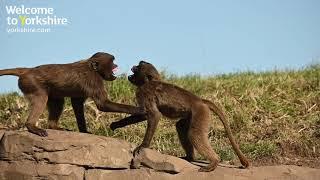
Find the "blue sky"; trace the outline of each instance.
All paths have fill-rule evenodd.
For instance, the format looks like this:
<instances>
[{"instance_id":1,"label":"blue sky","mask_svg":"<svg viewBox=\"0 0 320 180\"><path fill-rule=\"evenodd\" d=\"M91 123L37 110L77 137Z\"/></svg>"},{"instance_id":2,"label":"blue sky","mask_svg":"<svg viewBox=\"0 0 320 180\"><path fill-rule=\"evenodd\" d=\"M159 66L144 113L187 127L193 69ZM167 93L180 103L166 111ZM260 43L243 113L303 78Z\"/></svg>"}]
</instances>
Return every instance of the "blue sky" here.
<instances>
[{"instance_id":1,"label":"blue sky","mask_svg":"<svg viewBox=\"0 0 320 180\"><path fill-rule=\"evenodd\" d=\"M42 64L57 63L67 63L90 57L94 53L98 51L104 51L115 55L122 72L128 72L132 65L143 59L151 62L158 67L180 75L192 73L198 73L207 75L249 70L257 71L274 69L299 68L314 62L319 62L320 56L320 1L316 0L248 0L220 1L210 0L204 1L170 0L156 1L113 1L97 0L85 1L73 0L63 1L43 0L39 1L23 0L1 0L0 5L0 50L0 69L15 67L30 67ZM7 14L5 6L12 5L19 6L23 4L26 7L42 7L53 8L56 16L67 18L70 23L66 26L53 27L51 33L7 33ZM0 92L6 92L18 89L16 77L2 76L0 80Z\"/></svg>"}]
</instances>

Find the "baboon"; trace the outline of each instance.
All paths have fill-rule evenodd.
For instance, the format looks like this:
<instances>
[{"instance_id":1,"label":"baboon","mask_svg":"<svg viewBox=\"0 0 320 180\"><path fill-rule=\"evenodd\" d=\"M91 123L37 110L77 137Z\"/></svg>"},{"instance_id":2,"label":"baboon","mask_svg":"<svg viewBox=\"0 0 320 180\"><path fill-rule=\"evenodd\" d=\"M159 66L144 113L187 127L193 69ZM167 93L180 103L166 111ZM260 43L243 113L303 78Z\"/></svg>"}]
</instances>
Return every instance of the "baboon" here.
<instances>
[{"instance_id":1,"label":"baboon","mask_svg":"<svg viewBox=\"0 0 320 180\"><path fill-rule=\"evenodd\" d=\"M212 102L198 97L190 92L177 86L170 84L161 81L159 73L153 65L141 60L138 66L133 66L132 69L133 75L128 76L128 80L137 87L136 96L138 104L146 113L145 115L134 115L123 119L117 122L111 124L111 128L114 129L145 120L147 120L147 129L142 143L134 150L134 154L139 153L139 150L143 148L149 147L153 136L160 118L161 114L171 119L180 119L176 124L176 128L180 142L186 153L185 159L189 161L194 161L194 148L202 155L211 162L208 166L200 168L199 171L213 171L217 166L219 161L219 157L211 147L208 138L210 119L210 110L217 114L224 126L227 134L232 146L244 167L249 167L249 162L241 151L232 134L229 126L222 110Z\"/></svg>"},{"instance_id":2,"label":"baboon","mask_svg":"<svg viewBox=\"0 0 320 180\"><path fill-rule=\"evenodd\" d=\"M116 79L113 72L118 67L114 62L114 56L110 54L102 52L98 52L88 59L68 64L53 64L43 65L32 68L19 68L0 70L0 75L14 75L19 77L18 84L19 88L30 103L30 111L27 119L26 126L29 132L42 136L47 136L47 131L36 126L36 123L47 105L49 114L48 119L48 129L59 129L58 122L60 116L63 110L64 102L64 97L71 97L71 102L77 122L78 127L80 132L87 132L86 121L84 115L84 103L87 98L92 98L99 110L106 112L116 112L133 114L137 114L141 113L141 109L133 106L115 103L110 101L104 88L103 80L112 81Z\"/></svg>"}]
</instances>

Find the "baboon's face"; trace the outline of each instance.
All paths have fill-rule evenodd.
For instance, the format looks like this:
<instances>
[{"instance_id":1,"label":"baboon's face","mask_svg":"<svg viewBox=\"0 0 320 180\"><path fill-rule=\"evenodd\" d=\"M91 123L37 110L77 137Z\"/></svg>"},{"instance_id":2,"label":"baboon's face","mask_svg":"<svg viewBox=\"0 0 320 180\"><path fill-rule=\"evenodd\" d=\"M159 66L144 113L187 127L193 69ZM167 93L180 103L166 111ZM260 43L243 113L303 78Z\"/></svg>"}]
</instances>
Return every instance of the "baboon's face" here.
<instances>
[{"instance_id":1,"label":"baboon's face","mask_svg":"<svg viewBox=\"0 0 320 180\"><path fill-rule=\"evenodd\" d=\"M149 81L156 80L160 80L160 75L157 70L153 65L149 63L141 60L137 66L133 66L131 70L134 74L128 76L128 80L133 84L137 86L141 86L147 82Z\"/></svg>"},{"instance_id":2,"label":"baboon's face","mask_svg":"<svg viewBox=\"0 0 320 180\"><path fill-rule=\"evenodd\" d=\"M95 54L89 59L91 63L92 68L100 74L102 78L108 81L112 81L116 79L116 77L114 74L115 71L118 66L115 64L114 63L114 59L115 59L113 55L107 53L103 53L99 52Z\"/></svg>"}]
</instances>

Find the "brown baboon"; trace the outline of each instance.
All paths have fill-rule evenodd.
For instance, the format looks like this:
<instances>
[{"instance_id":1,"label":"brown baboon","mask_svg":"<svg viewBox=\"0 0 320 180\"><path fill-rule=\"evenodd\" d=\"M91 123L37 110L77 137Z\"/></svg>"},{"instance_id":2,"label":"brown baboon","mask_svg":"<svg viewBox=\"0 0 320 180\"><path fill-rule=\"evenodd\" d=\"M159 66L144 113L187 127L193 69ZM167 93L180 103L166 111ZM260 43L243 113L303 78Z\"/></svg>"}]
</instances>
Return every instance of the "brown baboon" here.
<instances>
[{"instance_id":1,"label":"brown baboon","mask_svg":"<svg viewBox=\"0 0 320 180\"><path fill-rule=\"evenodd\" d=\"M92 98L99 110L107 112L117 112L133 114L140 114L140 108L132 106L115 103L108 100L107 92L104 89L103 80L112 81L116 79L113 73L114 69L118 67L114 62L114 56L107 53L98 52L88 59L68 64L55 64L43 65L32 68L20 68L0 70L0 75L14 75L19 77L18 84L20 89L23 93L30 103L30 110L26 125L29 131L40 136L47 136L47 132L43 129L37 128L36 123L39 117L43 112L47 104L49 113L48 122L49 129L62 129L58 127L58 120L63 110L64 102L64 97L71 97L72 106L75 114L78 126L80 132L87 132L86 123L84 115L84 101L88 98Z\"/></svg>"},{"instance_id":2,"label":"brown baboon","mask_svg":"<svg viewBox=\"0 0 320 180\"><path fill-rule=\"evenodd\" d=\"M161 114L172 119L180 119L176 124L179 139L186 154L186 159L190 161L194 160L194 148L203 156L210 160L210 165L203 167L198 171L211 171L215 169L219 161L219 157L211 147L208 138L210 119L210 110L217 114L221 120L225 128L227 134L232 146L244 167L249 167L249 162L248 161L239 148L239 147L233 137L229 126L221 109L211 102L200 98L188 91L179 87L161 81L159 73L153 65L147 62L141 61L138 66L133 66L132 69L133 75L128 76L129 81L133 84L137 86L136 96L138 104L146 113L145 115L134 115L119 121L112 124L110 128L114 129L142 121L147 119L147 130L142 144L135 149L134 154L138 153L141 148L149 147L153 136L160 118Z\"/></svg>"}]
</instances>

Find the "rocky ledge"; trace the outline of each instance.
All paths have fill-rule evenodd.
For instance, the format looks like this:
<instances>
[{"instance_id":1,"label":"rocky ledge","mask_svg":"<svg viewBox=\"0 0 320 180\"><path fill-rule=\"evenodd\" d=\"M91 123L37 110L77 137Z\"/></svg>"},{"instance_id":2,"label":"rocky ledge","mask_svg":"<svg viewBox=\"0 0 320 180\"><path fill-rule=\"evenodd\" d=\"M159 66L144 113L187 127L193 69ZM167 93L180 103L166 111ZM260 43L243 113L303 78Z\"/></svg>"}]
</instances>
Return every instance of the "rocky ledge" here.
<instances>
[{"instance_id":1,"label":"rocky ledge","mask_svg":"<svg viewBox=\"0 0 320 180\"><path fill-rule=\"evenodd\" d=\"M254 167L247 169L232 168L219 166L215 171L208 173L201 173L197 171L199 167L179 158L162 154L156 151L149 149L145 149L140 153L138 157L133 158L132 153L134 145L122 140L106 137L74 132L62 131L48 130L49 137L40 137L25 131L8 131L0 130L0 179L56 179L95 180L110 179L115 180L119 179L123 180L127 179L134 180L148 179L152 180L163 179L208 179L212 180L229 179L312 179L320 179L320 170L310 168L294 166L276 166ZM130 164L141 169L130 169Z\"/></svg>"}]
</instances>

